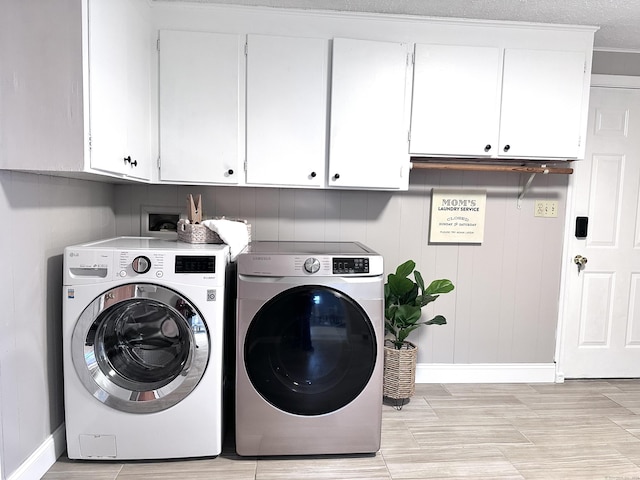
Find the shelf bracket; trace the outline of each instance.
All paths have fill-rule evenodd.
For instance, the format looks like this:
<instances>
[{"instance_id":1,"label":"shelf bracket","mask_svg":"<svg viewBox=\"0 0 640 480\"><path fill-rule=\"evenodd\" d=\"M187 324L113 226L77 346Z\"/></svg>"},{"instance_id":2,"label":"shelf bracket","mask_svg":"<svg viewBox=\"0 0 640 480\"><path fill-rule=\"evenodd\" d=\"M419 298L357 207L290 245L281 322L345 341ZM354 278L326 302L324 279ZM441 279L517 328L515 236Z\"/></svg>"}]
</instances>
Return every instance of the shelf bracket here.
<instances>
[{"instance_id":1,"label":"shelf bracket","mask_svg":"<svg viewBox=\"0 0 640 480\"><path fill-rule=\"evenodd\" d=\"M517 208L521 210L521 202L524 198L530 187L534 179L538 172L535 172L530 174L528 179L524 185L518 196L517 204ZM544 164L540 167L544 170L540 173L545 174L545 175L549 173L549 169Z\"/></svg>"}]
</instances>

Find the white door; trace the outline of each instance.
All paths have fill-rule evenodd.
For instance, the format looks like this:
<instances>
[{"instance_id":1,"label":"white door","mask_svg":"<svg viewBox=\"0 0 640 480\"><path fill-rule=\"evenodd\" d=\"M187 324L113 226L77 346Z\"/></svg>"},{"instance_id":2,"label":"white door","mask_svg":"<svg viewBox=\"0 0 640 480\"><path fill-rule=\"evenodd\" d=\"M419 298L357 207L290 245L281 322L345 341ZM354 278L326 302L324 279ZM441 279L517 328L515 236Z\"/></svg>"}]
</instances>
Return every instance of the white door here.
<instances>
[{"instance_id":1,"label":"white door","mask_svg":"<svg viewBox=\"0 0 640 480\"><path fill-rule=\"evenodd\" d=\"M160 150L160 179L164 181L237 184L242 177L240 160L241 156L244 91L242 85L244 73L244 35L162 30L160 34L159 112Z\"/></svg>"},{"instance_id":2,"label":"white door","mask_svg":"<svg viewBox=\"0 0 640 480\"><path fill-rule=\"evenodd\" d=\"M415 58L411 121L410 153L421 155L455 155L489 157L497 154L501 81L501 49L494 47L416 44L415 49Z\"/></svg>"},{"instance_id":3,"label":"white door","mask_svg":"<svg viewBox=\"0 0 640 480\"><path fill-rule=\"evenodd\" d=\"M150 179L151 175L152 165L156 163L151 161L150 105L151 101L150 84L150 66L152 51L150 37L150 18L149 7L143 2L132 2L129 7L129 12L126 17L127 29L130 36L127 43L128 53L126 60L127 84L127 110L126 155L131 157L132 161L127 163L124 173L129 176L144 179Z\"/></svg>"},{"instance_id":4,"label":"white door","mask_svg":"<svg viewBox=\"0 0 640 480\"><path fill-rule=\"evenodd\" d=\"M108 2L92 1L88 3L89 25L89 76L91 155L91 165L93 169L145 179L149 179L151 171L150 154L150 69L149 65L151 53L149 33L148 6L144 0L135 1L117 0Z\"/></svg>"},{"instance_id":5,"label":"white door","mask_svg":"<svg viewBox=\"0 0 640 480\"><path fill-rule=\"evenodd\" d=\"M558 375L570 378L640 377L640 82L637 89L601 87L592 87L586 160L573 164L575 170L571 180L573 202L568 215L569 229L573 229L576 216L588 216L588 233L586 238L578 238L572 233L568 238L565 250L565 285L558 352ZM588 259L580 274L573 261L576 254Z\"/></svg>"},{"instance_id":6,"label":"white door","mask_svg":"<svg viewBox=\"0 0 640 480\"><path fill-rule=\"evenodd\" d=\"M295 185L302 186L323 186L325 177L327 130L327 108L329 41L325 39L249 35L247 59L247 138L246 179L249 184Z\"/></svg>"},{"instance_id":7,"label":"white door","mask_svg":"<svg viewBox=\"0 0 640 480\"><path fill-rule=\"evenodd\" d=\"M125 157L127 132L126 123L126 94L127 89L126 68L127 36L126 25L123 19L127 12L127 6L123 1L110 2L90 1L88 5L89 25L89 60L91 155L91 168L121 174L127 172Z\"/></svg>"},{"instance_id":8,"label":"white door","mask_svg":"<svg viewBox=\"0 0 640 480\"><path fill-rule=\"evenodd\" d=\"M337 38L333 40L328 187L407 189L410 163L408 152L408 121L411 72L408 62L409 44Z\"/></svg>"},{"instance_id":9,"label":"white door","mask_svg":"<svg viewBox=\"0 0 640 480\"><path fill-rule=\"evenodd\" d=\"M504 60L499 148L498 154L506 157L577 158L580 152L580 139L585 74L585 57L584 52L505 49Z\"/></svg>"}]
</instances>

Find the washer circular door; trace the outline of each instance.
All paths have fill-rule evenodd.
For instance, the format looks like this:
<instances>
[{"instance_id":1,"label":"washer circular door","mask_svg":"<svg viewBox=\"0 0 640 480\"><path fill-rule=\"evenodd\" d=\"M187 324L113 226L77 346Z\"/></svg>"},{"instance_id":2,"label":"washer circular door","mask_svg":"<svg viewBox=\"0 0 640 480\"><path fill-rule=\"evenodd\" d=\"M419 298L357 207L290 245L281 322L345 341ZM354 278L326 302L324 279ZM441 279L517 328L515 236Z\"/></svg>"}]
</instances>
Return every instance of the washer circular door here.
<instances>
[{"instance_id":1,"label":"washer circular door","mask_svg":"<svg viewBox=\"0 0 640 480\"><path fill-rule=\"evenodd\" d=\"M364 310L349 296L328 286L306 285L289 289L275 296L262 306L251 321L244 340L244 359L246 371L253 386L264 399L277 408L290 413L309 416L326 414L338 410L353 401L364 389L372 376L376 362L377 345L373 325Z\"/></svg>"},{"instance_id":2,"label":"washer circular door","mask_svg":"<svg viewBox=\"0 0 640 480\"><path fill-rule=\"evenodd\" d=\"M209 333L202 317L197 309L187 298L172 290L159 285L147 284L126 284L109 290L98 297L82 312L73 331L71 344L73 364L82 383L95 398L113 408L130 413L149 413L164 410L176 404L186 397L197 385L205 371L209 357Z\"/></svg>"}]
</instances>

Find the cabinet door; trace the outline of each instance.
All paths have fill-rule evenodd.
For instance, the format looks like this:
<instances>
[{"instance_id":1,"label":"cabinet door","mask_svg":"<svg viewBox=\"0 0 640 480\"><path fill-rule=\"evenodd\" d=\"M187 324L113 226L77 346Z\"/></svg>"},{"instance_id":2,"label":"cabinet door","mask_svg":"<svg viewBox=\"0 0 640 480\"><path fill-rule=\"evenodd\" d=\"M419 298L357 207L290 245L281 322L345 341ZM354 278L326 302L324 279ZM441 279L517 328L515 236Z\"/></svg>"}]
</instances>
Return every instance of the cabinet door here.
<instances>
[{"instance_id":1,"label":"cabinet door","mask_svg":"<svg viewBox=\"0 0 640 480\"><path fill-rule=\"evenodd\" d=\"M244 76L244 37L240 35L162 30L160 34L159 114L160 122L160 181L237 184L242 175L239 162L242 141L243 103L243 90L241 81Z\"/></svg>"},{"instance_id":2,"label":"cabinet door","mask_svg":"<svg viewBox=\"0 0 640 480\"><path fill-rule=\"evenodd\" d=\"M126 106L127 112L125 154L133 159L124 167L128 176L150 180L152 167L157 163L151 159L150 106L151 98L150 89L151 59L153 42L150 33L149 8L147 3L136 0L131 5L130 12L127 18L127 27L130 37L127 47L126 67L127 77L127 101Z\"/></svg>"},{"instance_id":3,"label":"cabinet door","mask_svg":"<svg viewBox=\"0 0 640 480\"><path fill-rule=\"evenodd\" d=\"M247 60L247 183L256 184L319 186L324 185L326 158L327 104L329 40L320 39L249 35Z\"/></svg>"},{"instance_id":4,"label":"cabinet door","mask_svg":"<svg viewBox=\"0 0 640 480\"><path fill-rule=\"evenodd\" d=\"M409 161L408 150L408 115L407 100L410 83L408 62L409 44L336 38L333 43L329 172L328 185L332 187L353 187L393 189L408 188Z\"/></svg>"},{"instance_id":5,"label":"cabinet door","mask_svg":"<svg viewBox=\"0 0 640 480\"><path fill-rule=\"evenodd\" d=\"M90 0L88 4L89 26L89 112L91 169L148 179L150 174L150 140L149 119L150 75L149 6L144 0L113 0L107 1Z\"/></svg>"},{"instance_id":6,"label":"cabinet door","mask_svg":"<svg viewBox=\"0 0 640 480\"><path fill-rule=\"evenodd\" d=\"M580 136L585 68L585 56L583 52L552 51L513 49L506 49L504 59L503 87L500 132L499 154L510 157L577 158L581 140Z\"/></svg>"},{"instance_id":7,"label":"cabinet door","mask_svg":"<svg viewBox=\"0 0 640 480\"><path fill-rule=\"evenodd\" d=\"M500 103L501 71L501 50L495 47L481 47L416 44L415 49L413 95L412 103L410 153L420 155L492 156L496 154L497 150Z\"/></svg>"}]
</instances>

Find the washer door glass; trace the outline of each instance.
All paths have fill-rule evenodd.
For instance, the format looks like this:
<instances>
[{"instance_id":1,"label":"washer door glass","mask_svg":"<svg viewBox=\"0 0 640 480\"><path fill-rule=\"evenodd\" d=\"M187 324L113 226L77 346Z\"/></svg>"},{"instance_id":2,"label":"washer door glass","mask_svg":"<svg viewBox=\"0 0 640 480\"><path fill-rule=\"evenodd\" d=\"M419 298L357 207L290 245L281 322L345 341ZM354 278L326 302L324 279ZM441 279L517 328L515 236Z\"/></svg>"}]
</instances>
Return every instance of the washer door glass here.
<instances>
[{"instance_id":1,"label":"washer door glass","mask_svg":"<svg viewBox=\"0 0 640 480\"><path fill-rule=\"evenodd\" d=\"M374 330L370 320L362 308L350 297L330 287L310 285L292 288L277 295L263 306L254 317L246 334L244 348L244 362L251 383L267 402L286 412L302 415L319 415L335 411L350 403L360 394L368 383L375 367L377 347Z\"/></svg>"},{"instance_id":2,"label":"washer door glass","mask_svg":"<svg viewBox=\"0 0 640 480\"><path fill-rule=\"evenodd\" d=\"M82 313L75 327L72 338L72 357L75 368L83 384L94 397L106 404L123 411L139 413L160 411L173 406L187 396L195 387L203 375L208 360L209 340L207 329L199 312L186 298L165 287L146 284L128 284L110 290L94 300Z\"/></svg>"}]
</instances>

